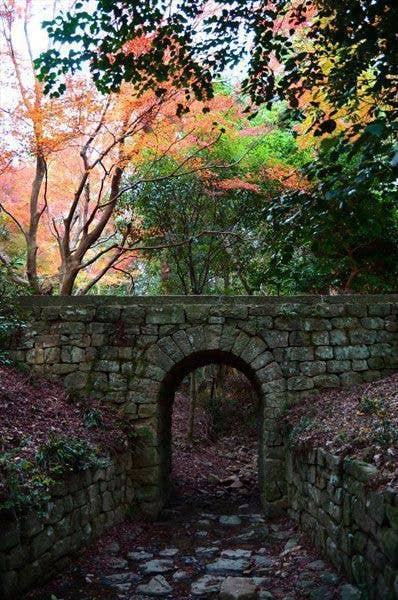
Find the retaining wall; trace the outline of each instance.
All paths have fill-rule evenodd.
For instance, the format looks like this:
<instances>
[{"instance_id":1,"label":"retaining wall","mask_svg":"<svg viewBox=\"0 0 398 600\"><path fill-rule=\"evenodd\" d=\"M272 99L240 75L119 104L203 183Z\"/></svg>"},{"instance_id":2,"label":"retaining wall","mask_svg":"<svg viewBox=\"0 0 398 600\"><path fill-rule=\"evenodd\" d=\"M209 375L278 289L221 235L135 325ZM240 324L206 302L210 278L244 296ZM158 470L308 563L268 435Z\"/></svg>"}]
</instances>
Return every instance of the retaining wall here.
<instances>
[{"instance_id":1,"label":"retaining wall","mask_svg":"<svg viewBox=\"0 0 398 600\"><path fill-rule=\"evenodd\" d=\"M71 475L56 484L45 514L41 517L37 511L23 515L17 515L11 511L0 513L0 598L21 598L20 594L36 583L48 579L58 571L64 567L70 557L79 552L106 529L123 521L134 500L134 465L130 454L124 453L113 460L111 465L104 469L89 470Z\"/></svg>"},{"instance_id":2,"label":"retaining wall","mask_svg":"<svg viewBox=\"0 0 398 600\"><path fill-rule=\"evenodd\" d=\"M371 600L395 600L398 596L398 489L387 488L380 491L372 491L372 485L377 477L377 468L373 465L347 458L344 460L321 449L317 449L305 453L289 450L287 458L287 482L289 507L289 513L299 524L301 528L332 562L337 569L345 572L350 579L364 589Z\"/></svg>"}]
</instances>

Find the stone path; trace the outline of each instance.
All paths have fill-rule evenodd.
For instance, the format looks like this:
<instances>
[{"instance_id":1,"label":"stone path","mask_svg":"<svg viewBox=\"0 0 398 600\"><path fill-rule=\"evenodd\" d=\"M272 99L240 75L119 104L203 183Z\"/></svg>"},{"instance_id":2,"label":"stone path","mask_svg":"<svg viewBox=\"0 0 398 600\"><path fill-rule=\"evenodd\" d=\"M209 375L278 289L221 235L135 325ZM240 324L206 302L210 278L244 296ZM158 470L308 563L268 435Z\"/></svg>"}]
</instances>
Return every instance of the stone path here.
<instances>
[{"instance_id":1,"label":"stone path","mask_svg":"<svg viewBox=\"0 0 398 600\"><path fill-rule=\"evenodd\" d=\"M37 595L33 594L30 598L50 599L52 594L59 600L112 600L117 598L127 600L150 600L157 597L172 600L203 598L226 600L297 600L306 598L310 600L360 600L360 591L349 585L334 572L300 536L291 521L269 522L249 504L244 504L234 513L193 511L175 507L164 512L163 519L153 524L126 524L111 532L79 562Z\"/></svg>"},{"instance_id":2,"label":"stone path","mask_svg":"<svg viewBox=\"0 0 398 600\"><path fill-rule=\"evenodd\" d=\"M248 440L239 443L239 438L230 437L213 444L205 436L191 448L184 446L182 434L177 430L173 432L175 443L173 457L175 490L170 506L156 523L144 523L140 520L123 523L106 534L73 564L46 586L29 595L25 600L152 600L159 597L168 600L189 600L202 599L217 600L361 600L361 592L338 575L300 535L294 523L286 518L276 521L267 521L263 516L259 505L256 471L256 441ZM186 417L179 406L180 419L186 422Z\"/></svg>"}]
</instances>

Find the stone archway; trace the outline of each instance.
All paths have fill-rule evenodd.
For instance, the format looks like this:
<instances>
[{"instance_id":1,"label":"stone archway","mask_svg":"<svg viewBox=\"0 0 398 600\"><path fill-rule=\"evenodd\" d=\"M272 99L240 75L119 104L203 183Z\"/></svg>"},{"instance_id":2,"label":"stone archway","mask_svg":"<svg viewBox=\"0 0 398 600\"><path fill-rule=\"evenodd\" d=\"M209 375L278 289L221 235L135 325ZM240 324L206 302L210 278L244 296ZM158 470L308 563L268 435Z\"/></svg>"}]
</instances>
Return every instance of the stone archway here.
<instances>
[{"instance_id":1,"label":"stone archway","mask_svg":"<svg viewBox=\"0 0 398 600\"><path fill-rule=\"evenodd\" d=\"M235 327L216 325L208 327L193 327L175 332L162 338L145 351L138 376L141 389L140 393L151 416L151 442L147 439L147 462L139 466L152 470L152 497L138 491L138 496L143 512L153 515L163 506L167 499L170 486L171 456L171 413L175 390L183 378L193 369L213 363L230 365L241 371L251 382L259 398L258 425L258 470L261 501L266 514L273 516L281 512L285 505L285 460L282 436L279 432L278 421L286 401L286 383L280 366L276 360L272 351L261 338Z\"/></svg>"}]
</instances>

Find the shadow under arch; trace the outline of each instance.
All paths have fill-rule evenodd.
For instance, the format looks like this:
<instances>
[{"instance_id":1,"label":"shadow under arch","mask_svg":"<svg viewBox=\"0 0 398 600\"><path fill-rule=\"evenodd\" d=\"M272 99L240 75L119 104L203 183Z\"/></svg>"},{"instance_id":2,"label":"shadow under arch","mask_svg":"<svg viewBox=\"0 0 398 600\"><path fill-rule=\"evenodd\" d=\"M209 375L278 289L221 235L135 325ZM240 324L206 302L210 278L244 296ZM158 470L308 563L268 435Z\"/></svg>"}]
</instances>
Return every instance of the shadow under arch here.
<instances>
[{"instance_id":1,"label":"shadow under arch","mask_svg":"<svg viewBox=\"0 0 398 600\"><path fill-rule=\"evenodd\" d=\"M251 366L240 357L229 351L213 349L193 352L175 364L167 373L160 385L158 403L160 415L158 437L160 443L161 473L161 487L162 505L166 502L169 496L171 487L172 453L172 412L175 393L180 384L189 373L198 368L213 364L221 364L233 367L243 373L251 383L258 400L258 477L260 493L264 486L263 454L261 450L263 434L262 406L264 402L264 394L261 388L261 384Z\"/></svg>"}]
</instances>

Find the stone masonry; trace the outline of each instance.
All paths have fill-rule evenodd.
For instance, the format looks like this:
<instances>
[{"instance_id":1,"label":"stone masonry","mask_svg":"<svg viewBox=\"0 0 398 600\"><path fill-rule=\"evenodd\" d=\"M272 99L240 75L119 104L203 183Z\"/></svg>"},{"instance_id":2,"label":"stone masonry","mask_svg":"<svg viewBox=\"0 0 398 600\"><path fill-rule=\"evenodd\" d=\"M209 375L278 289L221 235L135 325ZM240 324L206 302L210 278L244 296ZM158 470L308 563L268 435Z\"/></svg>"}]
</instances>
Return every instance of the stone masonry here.
<instances>
[{"instance_id":1,"label":"stone masonry","mask_svg":"<svg viewBox=\"0 0 398 600\"><path fill-rule=\"evenodd\" d=\"M106 529L120 523L125 519L134 500L134 465L130 453L125 453L113 458L109 466L103 469L93 469L70 475L56 484L52 490L51 500L42 515L34 512L17 515L12 511L3 511L0 516L0 598L21 598L21 593L40 581L45 581L66 565L71 556L78 553Z\"/></svg>"},{"instance_id":2,"label":"stone masonry","mask_svg":"<svg viewBox=\"0 0 398 600\"><path fill-rule=\"evenodd\" d=\"M31 322L15 350L15 357L45 375L60 377L71 395L91 395L118 406L135 429L139 440L135 469L136 499L147 514L156 515L166 500L169 486L171 409L175 390L182 378L192 369L210 363L225 363L240 369L253 383L259 397L259 470L260 490L265 513L274 515L286 506L286 452L278 424L280 415L289 405L325 388L343 386L377 379L396 370L398 365L398 340L397 327L398 295L382 296L234 297L32 297L22 301Z\"/></svg>"},{"instance_id":3,"label":"stone masonry","mask_svg":"<svg viewBox=\"0 0 398 600\"><path fill-rule=\"evenodd\" d=\"M338 570L342 570L367 593L366 597L372 600L395 600L398 596L398 490L388 487L377 491L377 466L334 455L320 448L303 453L293 449L287 452L287 472L289 508L290 515L297 520L301 528L323 552Z\"/></svg>"}]
</instances>

